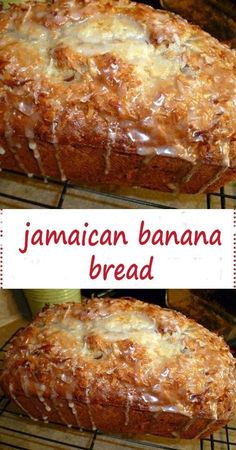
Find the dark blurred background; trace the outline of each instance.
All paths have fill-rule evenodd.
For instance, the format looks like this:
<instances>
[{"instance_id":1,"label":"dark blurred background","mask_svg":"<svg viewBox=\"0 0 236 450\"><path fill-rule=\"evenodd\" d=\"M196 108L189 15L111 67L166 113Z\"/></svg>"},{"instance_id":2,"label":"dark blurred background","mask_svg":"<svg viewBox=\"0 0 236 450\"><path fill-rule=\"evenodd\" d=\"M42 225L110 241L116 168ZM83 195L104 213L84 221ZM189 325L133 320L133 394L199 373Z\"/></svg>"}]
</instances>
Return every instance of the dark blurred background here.
<instances>
[{"instance_id":1,"label":"dark blurred background","mask_svg":"<svg viewBox=\"0 0 236 450\"><path fill-rule=\"evenodd\" d=\"M202 28L220 40L227 43L232 47L236 48L236 0L174 0L159 0L154 1L143 1L138 3L145 3L157 8L163 8L181 15L189 21L200 26Z\"/></svg>"}]
</instances>

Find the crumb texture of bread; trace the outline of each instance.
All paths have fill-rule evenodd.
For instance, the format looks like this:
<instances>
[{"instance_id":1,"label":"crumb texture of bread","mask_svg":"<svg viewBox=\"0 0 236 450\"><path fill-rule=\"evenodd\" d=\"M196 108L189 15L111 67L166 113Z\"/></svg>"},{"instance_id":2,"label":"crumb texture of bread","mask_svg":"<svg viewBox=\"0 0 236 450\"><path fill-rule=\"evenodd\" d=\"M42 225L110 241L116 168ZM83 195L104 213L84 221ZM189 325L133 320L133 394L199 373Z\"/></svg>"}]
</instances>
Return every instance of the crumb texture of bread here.
<instances>
[{"instance_id":1,"label":"crumb texture of bread","mask_svg":"<svg viewBox=\"0 0 236 450\"><path fill-rule=\"evenodd\" d=\"M143 4L126 1L58 0L52 3L28 3L0 10L0 167L34 174L89 183L105 183L140 186L167 191L201 192L218 187L235 177L236 167L236 53L196 26L189 24L179 16Z\"/></svg>"},{"instance_id":2,"label":"crumb texture of bread","mask_svg":"<svg viewBox=\"0 0 236 450\"><path fill-rule=\"evenodd\" d=\"M236 412L236 374L235 361L223 339L179 313L129 298L117 299L92 299L84 304L72 304L56 305L40 313L33 322L16 336L7 352L5 366L0 381L5 393L28 414L34 418L104 431L133 433L142 432L172 437L193 438L209 434L227 423Z\"/></svg>"}]
</instances>

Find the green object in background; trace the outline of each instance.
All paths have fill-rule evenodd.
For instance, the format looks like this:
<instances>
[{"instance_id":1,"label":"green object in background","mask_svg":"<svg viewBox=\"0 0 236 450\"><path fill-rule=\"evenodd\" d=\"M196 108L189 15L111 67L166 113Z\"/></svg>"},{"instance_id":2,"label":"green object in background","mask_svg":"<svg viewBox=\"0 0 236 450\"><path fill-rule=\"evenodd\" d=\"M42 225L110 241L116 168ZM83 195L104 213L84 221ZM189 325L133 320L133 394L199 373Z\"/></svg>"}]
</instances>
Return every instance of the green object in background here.
<instances>
[{"instance_id":1,"label":"green object in background","mask_svg":"<svg viewBox=\"0 0 236 450\"><path fill-rule=\"evenodd\" d=\"M32 0L0 0L0 7L2 3L3 7L3 9L7 9L8 8L13 4L23 4L28 3ZM47 0L36 0L37 3L43 3Z\"/></svg>"},{"instance_id":2,"label":"green object in background","mask_svg":"<svg viewBox=\"0 0 236 450\"><path fill-rule=\"evenodd\" d=\"M45 304L60 304L68 302L74 302L81 303L81 291L78 289L25 289L24 293L27 300L33 316L42 310Z\"/></svg>"}]
</instances>

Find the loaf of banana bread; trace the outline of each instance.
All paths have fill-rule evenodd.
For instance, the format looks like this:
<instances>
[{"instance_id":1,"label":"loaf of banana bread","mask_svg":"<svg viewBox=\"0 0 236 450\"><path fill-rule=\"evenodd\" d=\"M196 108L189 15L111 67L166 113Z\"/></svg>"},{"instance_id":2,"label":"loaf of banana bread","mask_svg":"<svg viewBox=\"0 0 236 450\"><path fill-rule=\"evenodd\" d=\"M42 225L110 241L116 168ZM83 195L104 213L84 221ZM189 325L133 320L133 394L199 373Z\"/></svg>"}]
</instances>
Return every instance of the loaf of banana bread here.
<instances>
[{"instance_id":1,"label":"loaf of banana bread","mask_svg":"<svg viewBox=\"0 0 236 450\"><path fill-rule=\"evenodd\" d=\"M236 53L196 26L188 24L185 20L171 13L156 10L149 6L125 0L56 0L51 2L39 3L30 2L0 10L0 167L7 169L85 183L104 183L139 186L166 191L193 193L214 190L236 176Z\"/></svg>"},{"instance_id":2,"label":"loaf of banana bread","mask_svg":"<svg viewBox=\"0 0 236 450\"><path fill-rule=\"evenodd\" d=\"M96 429L118 433L150 433L170 437L193 438L207 435L224 425L236 413L236 378L235 361L223 339L177 312L129 298L117 299L92 299L84 304L72 304L56 305L40 313L33 322L16 336L7 353L5 365L0 381L5 393L28 414L36 419L41 419L89 429Z\"/></svg>"}]
</instances>

